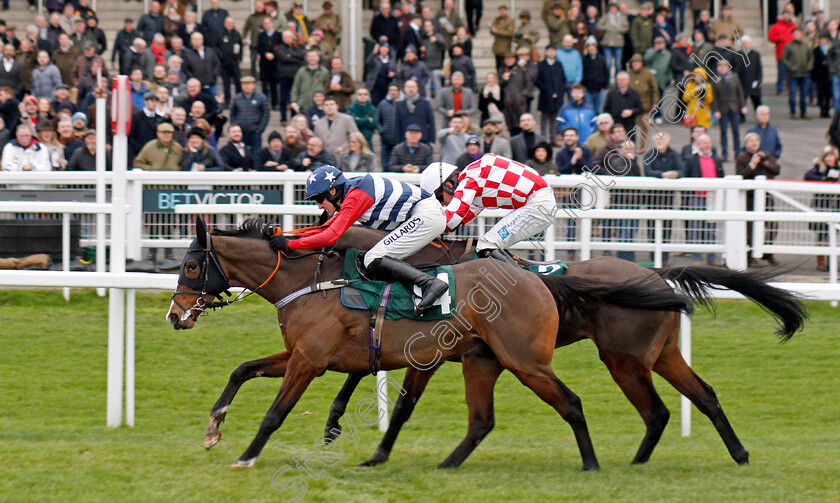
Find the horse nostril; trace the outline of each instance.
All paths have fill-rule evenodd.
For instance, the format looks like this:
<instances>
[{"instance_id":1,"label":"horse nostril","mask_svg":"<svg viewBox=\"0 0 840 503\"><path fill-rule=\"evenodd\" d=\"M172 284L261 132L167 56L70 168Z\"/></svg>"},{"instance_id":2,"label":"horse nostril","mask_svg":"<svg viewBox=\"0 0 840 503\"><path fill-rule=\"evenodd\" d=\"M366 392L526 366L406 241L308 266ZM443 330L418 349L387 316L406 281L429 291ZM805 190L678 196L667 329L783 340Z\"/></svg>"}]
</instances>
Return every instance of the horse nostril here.
<instances>
[{"instance_id":1,"label":"horse nostril","mask_svg":"<svg viewBox=\"0 0 840 503\"><path fill-rule=\"evenodd\" d=\"M179 320L178 314L172 313L169 316L169 320L171 324L175 325Z\"/></svg>"}]
</instances>

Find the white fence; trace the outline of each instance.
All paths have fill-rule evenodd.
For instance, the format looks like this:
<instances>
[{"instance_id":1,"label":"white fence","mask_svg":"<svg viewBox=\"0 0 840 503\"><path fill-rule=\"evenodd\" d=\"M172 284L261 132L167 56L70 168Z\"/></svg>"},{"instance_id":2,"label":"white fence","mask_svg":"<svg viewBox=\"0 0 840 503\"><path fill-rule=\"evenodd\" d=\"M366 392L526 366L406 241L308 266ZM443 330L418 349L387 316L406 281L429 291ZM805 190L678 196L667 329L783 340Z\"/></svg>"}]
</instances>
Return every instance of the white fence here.
<instances>
[{"instance_id":1,"label":"white fence","mask_svg":"<svg viewBox=\"0 0 840 503\"><path fill-rule=\"evenodd\" d=\"M518 249L530 250L550 261L560 252L575 250L581 259L589 259L595 251L652 252L654 265L661 266L665 252L722 253L729 268L745 269L748 253L757 258L766 253L829 256L830 283L786 283L780 286L818 300L840 301L837 279L837 225L840 220L839 211L816 211L811 203L816 198L840 201L840 185L762 180L746 181L735 175L722 179L687 179L670 180L624 177L547 176L562 201L580 203L558 207L555 226L548 229L541 240L519 244ZM191 214L209 215L217 225L235 225L250 215L263 215L289 229L310 225L320 212L314 204L301 202L307 173L212 173L128 171L123 182L118 174L106 173L102 180L113 187L114 200L109 203L0 202L0 213L62 214L64 272L0 271L0 286L38 286L110 288L107 425L121 425L123 360L125 364L125 424L134 425L134 289L174 289L176 276L124 272L124 258L141 259L143 247L186 247L192 239ZM105 214L125 225L110 225L108 238L91 217L85 243L97 244L100 253L106 244L112 245L112 273L66 272L69 256L69 216ZM166 213L144 210L144 192L152 190L181 194L184 202L195 199L196 189L215 193L241 194L234 189L277 191L279 204L182 204L178 197L170 198ZM96 186L97 174L93 172L0 173L0 184L33 183L66 186ZM506 210L487 211L461 232L465 235L481 236ZM690 321L685 317L682 327L682 349L690 362ZM690 405L683 399L683 435L690 432ZM419 175L389 174L392 178L418 183ZM773 224L780 239L766 241L765 230ZM701 237L692 234L691 222L700 222L705 226ZM747 222L753 222L752 247L748 246ZM749 193L754 199L754 211L746 211ZM703 205L685 203L692 198L704 200ZM738 298L727 292L718 292L720 298ZM765 205L769 193L775 204Z\"/></svg>"}]
</instances>

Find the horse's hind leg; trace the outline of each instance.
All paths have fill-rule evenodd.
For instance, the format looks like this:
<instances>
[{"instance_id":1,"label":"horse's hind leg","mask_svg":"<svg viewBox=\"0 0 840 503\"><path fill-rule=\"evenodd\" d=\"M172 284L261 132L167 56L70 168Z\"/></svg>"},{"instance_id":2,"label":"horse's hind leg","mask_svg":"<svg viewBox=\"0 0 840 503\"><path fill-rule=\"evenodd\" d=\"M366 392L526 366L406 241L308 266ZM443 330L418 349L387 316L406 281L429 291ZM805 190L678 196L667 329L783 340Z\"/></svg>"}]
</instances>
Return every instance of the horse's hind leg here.
<instances>
[{"instance_id":1,"label":"horse's hind leg","mask_svg":"<svg viewBox=\"0 0 840 503\"><path fill-rule=\"evenodd\" d=\"M282 377L285 372L287 363L291 354L287 350L267 357L243 363L234 370L230 376L229 381L219 398L211 410L210 419L206 430L204 443L206 450L211 448L221 439L221 433L218 428L224 421L229 407L242 384L248 380L257 377Z\"/></svg>"},{"instance_id":2,"label":"horse's hind leg","mask_svg":"<svg viewBox=\"0 0 840 503\"><path fill-rule=\"evenodd\" d=\"M402 387L406 394L400 394L394 407L387 431L374 454L368 460L358 463L357 467L366 467L375 466L387 461L397 437L402 427L408 420L416 404L432 376L439 366L422 371L412 367L407 368Z\"/></svg>"},{"instance_id":3,"label":"horse's hind leg","mask_svg":"<svg viewBox=\"0 0 840 503\"><path fill-rule=\"evenodd\" d=\"M670 345L663 350L653 369L675 387L680 393L689 398L702 413L709 417L721 437L733 459L739 464L749 464L749 452L744 448L731 426L717 398L713 388L699 378L686 363L675 345Z\"/></svg>"},{"instance_id":4,"label":"horse's hind leg","mask_svg":"<svg viewBox=\"0 0 840 503\"><path fill-rule=\"evenodd\" d=\"M292 409L313 379L322 373L323 369L316 368L302 353L294 351L289 359L286 368L285 376L278 395L264 418L254 439L246 451L231 467L241 467L252 466L273 432L279 428L288 414Z\"/></svg>"},{"instance_id":5,"label":"horse's hind leg","mask_svg":"<svg viewBox=\"0 0 840 503\"><path fill-rule=\"evenodd\" d=\"M632 464L640 464L648 461L664 430L669 419L670 413L655 390L649 369L631 355L604 350L600 350L600 357L609 370L613 378L630 402L635 406L646 425L646 433L634 459Z\"/></svg>"},{"instance_id":6,"label":"horse's hind leg","mask_svg":"<svg viewBox=\"0 0 840 503\"><path fill-rule=\"evenodd\" d=\"M344 384L332 404L329 411L329 416L325 428L324 436L326 440L331 441L337 438L341 433L342 429L339 420L344 414L349 401L360 382L367 374L362 372L348 374Z\"/></svg>"},{"instance_id":7,"label":"horse's hind leg","mask_svg":"<svg viewBox=\"0 0 840 503\"><path fill-rule=\"evenodd\" d=\"M537 374L528 373L517 369L509 368L523 384L531 389L544 401L550 405L569 423L573 430L583 461L583 471L599 469L599 467L583 412L580 399L556 377L549 366L543 373Z\"/></svg>"},{"instance_id":8,"label":"horse's hind leg","mask_svg":"<svg viewBox=\"0 0 840 503\"><path fill-rule=\"evenodd\" d=\"M462 356L463 372L465 380L466 401L469 411L469 425L466 437L446 459L437 468L451 468L460 466L463 462L494 427L493 391L497 380L503 368L493 353L486 351L490 354L470 354Z\"/></svg>"}]
</instances>

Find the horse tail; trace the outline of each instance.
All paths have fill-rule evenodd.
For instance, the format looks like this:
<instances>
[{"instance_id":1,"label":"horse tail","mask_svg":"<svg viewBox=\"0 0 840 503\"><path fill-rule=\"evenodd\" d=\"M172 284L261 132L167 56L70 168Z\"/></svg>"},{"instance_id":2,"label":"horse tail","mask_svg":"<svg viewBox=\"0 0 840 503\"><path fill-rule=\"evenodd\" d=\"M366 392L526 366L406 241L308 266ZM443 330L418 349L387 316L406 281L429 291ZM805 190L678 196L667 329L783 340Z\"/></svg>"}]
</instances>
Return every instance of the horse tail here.
<instances>
[{"instance_id":1,"label":"horse tail","mask_svg":"<svg viewBox=\"0 0 840 503\"><path fill-rule=\"evenodd\" d=\"M776 319L779 325L776 331L782 342L789 340L794 334L802 329L805 320L808 316L806 308L797 294L768 284L768 281L778 275L779 271L767 271L743 272L713 267L691 266L654 269L661 278L672 281L696 301L714 311L714 304L709 289L723 290L727 289L736 291L757 304Z\"/></svg>"},{"instance_id":2,"label":"horse tail","mask_svg":"<svg viewBox=\"0 0 840 503\"><path fill-rule=\"evenodd\" d=\"M610 304L618 307L637 310L683 312L689 314L693 312L693 298L680 294L662 284L655 275L638 281L633 281L617 284L598 281L581 277L564 275L560 276L540 276L541 279L551 292L555 300L561 320L570 312L575 312L589 318L602 304Z\"/></svg>"}]
</instances>

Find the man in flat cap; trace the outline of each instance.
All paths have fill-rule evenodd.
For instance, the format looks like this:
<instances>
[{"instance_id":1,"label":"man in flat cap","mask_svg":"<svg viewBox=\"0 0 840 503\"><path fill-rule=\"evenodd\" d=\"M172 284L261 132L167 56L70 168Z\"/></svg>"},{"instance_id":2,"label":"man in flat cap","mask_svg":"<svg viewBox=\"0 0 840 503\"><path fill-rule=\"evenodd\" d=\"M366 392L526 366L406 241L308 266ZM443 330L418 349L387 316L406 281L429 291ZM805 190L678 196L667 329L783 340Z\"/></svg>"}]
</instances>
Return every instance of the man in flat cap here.
<instances>
[{"instance_id":1,"label":"man in flat cap","mask_svg":"<svg viewBox=\"0 0 840 503\"><path fill-rule=\"evenodd\" d=\"M174 126L168 123L161 123L156 127L157 138L150 141L144 146L134 161L132 165L135 169L162 171L179 171L181 168L181 163L183 155L183 151L182 147L173 141Z\"/></svg>"},{"instance_id":2,"label":"man in flat cap","mask_svg":"<svg viewBox=\"0 0 840 503\"><path fill-rule=\"evenodd\" d=\"M260 92L256 91L256 79L250 75L241 79L242 91L236 94L233 99L230 111L230 122L240 126L242 130L242 142L249 147L252 155L256 159L257 154L261 147L261 137L268 123L271 109L267 96Z\"/></svg>"}]
</instances>

